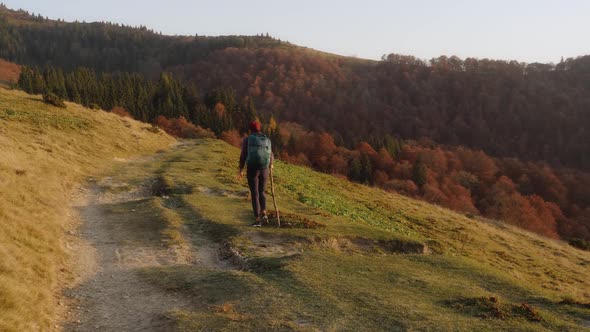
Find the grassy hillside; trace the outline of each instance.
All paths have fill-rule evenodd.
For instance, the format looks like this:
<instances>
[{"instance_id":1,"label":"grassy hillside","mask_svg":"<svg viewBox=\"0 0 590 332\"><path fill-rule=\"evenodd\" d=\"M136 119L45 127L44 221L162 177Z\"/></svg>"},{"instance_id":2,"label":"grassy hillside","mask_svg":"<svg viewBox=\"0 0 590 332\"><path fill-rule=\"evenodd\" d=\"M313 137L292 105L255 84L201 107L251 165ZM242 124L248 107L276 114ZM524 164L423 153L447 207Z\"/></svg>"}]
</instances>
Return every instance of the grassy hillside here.
<instances>
[{"instance_id":1,"label":"grassy hillside","mask_svg":"<svg viewBox=\"0 0 590 332\"><path fill-rule=\"evenodd\" d=\"M245 183L235 178L238 150L221 141L199 140L189 142L155 160L129 165L118 170L112 182L135 186L152 185L154 196L149 204L129 202L109 207L116 218L151 227L164 246L191 247L198 252L204 245L195 233L219 244L226 266L177 265L154 268L138 268L136 272L148 282L193 303L190 308L179 309L167 315L181 331L208 330L349 330L353 331L398 330L520 330L537 331L590 329L590 253L576 250L563 243L547 239L492 221L469 218L445 209L401 196L358 185L300 167L278 163L275 176L283 223L291 224L288 228L265 227L259 230L248 227L252 220ZM137 215L150 216L151 221L138 220ZM121 185L103 189L120 192Z\"/></svg>"},{"instance_id":2,"label":"grassy hillside","mask_svg":"<svg viewBox=\"0 0 590 332\"><path fill-rule=\"evenodd\" d=\"M469 218L442 208L291 165L277 163L275 178L284 229L270 226L252 230L246 183L235 178L238 150L219 140L191 140L170 151L132 163L114 162L133 155L151 153L169 146L174 140L163 134L154 134L143 124L100 111L91 111L70 103L66 110L44 105L39 97L0 89L0 260L0 331L50 330L54 319L60 269L68 265L63 247L70 193L87 175L106 176L110 181L96 181L101 190L118 194L147 192L153 197L107 205L108 220L138 233L126 243L159 241L161 246L198 255L212 243L217 243L222 263L138 267L133 271L146 282L191 304L166 314L179 331L210 330L500 330L590 330L590 253L492 221Z\"/></svg>"},{"instance_id":3,"label":"grassy hillside","mask_svg":"<svg viewBox=\"0 0 590 332\"><path fill-rule=\"evenodd\" d=\"M28 331L49 329L55 318L55 293L58 289L59 272L65 265L67 258L63 249L69 210L69 197L73 190L87 176L108 169L114 158L123 158L152 152L169 146L174 140L165 134L149 132L147 125L100 111L93 111L68 103L66 110L43 104L40 96L33 96L20 92L0 89L0 327L1 331Z\"/></svg>"}]
</instances>

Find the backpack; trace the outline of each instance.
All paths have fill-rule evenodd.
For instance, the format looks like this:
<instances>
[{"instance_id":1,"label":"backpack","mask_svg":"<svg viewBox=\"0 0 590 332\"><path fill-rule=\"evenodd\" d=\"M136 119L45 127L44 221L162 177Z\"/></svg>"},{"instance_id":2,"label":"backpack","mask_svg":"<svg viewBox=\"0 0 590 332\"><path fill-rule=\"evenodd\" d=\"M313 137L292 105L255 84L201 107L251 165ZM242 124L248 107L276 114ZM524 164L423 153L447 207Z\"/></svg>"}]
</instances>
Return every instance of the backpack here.
<instances>
[{"instance_id":1,"label":"backpack","mask_svg":"<svg viewBox=\"0 0 590 332\"><path fill-rule=\"evenodd\" d=\"M255 133L248 137L248 152L246 162L249 169L254 169L261 170L269 167L270 163L271 153L271 142L269 138L264 135L259 133Z\"/></svg>"}]
</instances>

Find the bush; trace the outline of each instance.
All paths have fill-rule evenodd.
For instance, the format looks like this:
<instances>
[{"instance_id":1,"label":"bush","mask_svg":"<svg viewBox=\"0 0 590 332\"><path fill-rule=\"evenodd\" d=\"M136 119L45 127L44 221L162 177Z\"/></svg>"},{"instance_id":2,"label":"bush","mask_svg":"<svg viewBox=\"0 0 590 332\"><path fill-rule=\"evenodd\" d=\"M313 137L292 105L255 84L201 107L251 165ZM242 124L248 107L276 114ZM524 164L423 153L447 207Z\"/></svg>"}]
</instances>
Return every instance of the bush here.
<instances>
[{"instance_id":1,"label":"bush","mask_svg":"<svg viewBox=\"0 0 590 332\"><path fill-rule=\"evenodd\" d=\"M583 250L590 251L590 242L582 239L576 238L574 238L569 240L569 244L572 246Z\"/></svg>"},{"instance_id":2,"label":"bush","mask_svg":"<svg viewBox=\"0 0 590 332\"><path fill-rule=\"evenodd\" d=\"M66 106L62 99L58 96L52 93L47 93L43 95L43 102L44 102L51 105L62 108L66 108Z\"/></svg>"},{"instance_id":3,"label":"bush","mask_svg":"<svg viewBox=\"0 0 590 332\"><path fill-rule=\"evenodd\" d=\"M125 109L121 107L114 107L111 111L111 113L113 113L122 117L125 117L132 118L131 114Z\"/></svg>"},{"instance_id":4,"label":"bush","mask_svg":"<svg viewBox=\"0 0 590 332\"><path fill-rule=\"evenodd\" d=\"M226 142L236 147L241 147L242 142L242 138L237 130L234 129L232 130L222 132L221 136L220 138Z\"/></svg>"},{"instance_id":5,"label":"bush","mask_svg":"<svg viewBox=\"0 0 590 332\"><path fill-rule=\"evenodd\" d=\"M160 116L155 120L154 125L159 127L168 133L169 135L182 138L215 138L215 134L211 130L200 127L193 124L189 122L183 117L176 119L168 119L164 116Z\"/></svg>"},{"instance_id":6,"label":"bush","mask_svg":"<svg viewBox=\"0 0 590 332\"><path fill-rule=\"evenodd\" d=\"M156 126L158 125L152 124L152 126L148 128L146 128L146 130L152 133L153 133L157 134L161 132L161 131L160 127Z\"/></svg>"}]
</instances>

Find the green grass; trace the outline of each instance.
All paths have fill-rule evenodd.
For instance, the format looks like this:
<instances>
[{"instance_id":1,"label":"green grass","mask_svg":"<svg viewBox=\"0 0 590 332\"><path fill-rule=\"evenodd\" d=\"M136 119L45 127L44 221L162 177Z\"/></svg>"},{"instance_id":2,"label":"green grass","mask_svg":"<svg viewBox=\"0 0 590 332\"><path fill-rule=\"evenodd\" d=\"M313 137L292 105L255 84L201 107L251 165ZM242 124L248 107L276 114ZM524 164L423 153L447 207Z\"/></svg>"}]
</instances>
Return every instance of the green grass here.
<instances>
[{"instance_id":1,"label":"green grass","mask_svg":"<svg viewBox=\"0 0 590 332\"><path fill-rule=\"evenodd\" d=\"M246 270L215 270L186 266L173 266L138 271L147 281L165 290L189 297L194 305L190 308L169 313L180 331L205 330L384 330L485 331L508 330L540 331L561 330L584 330L590 320L590 309L582 304L590 302L590 254L573 248L564 243L548 239L492 221L472 219L445 209L398 195L351 183L301 167L277 163L275 173L279 206L284 215L299 216L327 225L316 229L266 227L255 232L248 226L252 220L249 202L242 194L247 188L245 182L236 180L238 150L221 141L198 140L189 142L159 159L119 170L118 175L122 182L139 183L159 177L167 189L166 209L172 212L176 227L186 226L188 230L206 237L212 241L232 246L241 254ZM427 246L426 254L406 253L418 245ZM571 298L573 304L559 304L564 298ZM161 240L164 244L168 239L162 234ZM202 243L191 243L198 248Z\"/></svg>"},{"instance_id":2,"label":"green grass","mask_svg":"<svg viewBox=\"0 0 590 332\"><path fill-rule=\"evenodd\" d=\"M88 130L92 128L89 120L67 114L69 113L65 110L61 112L58 111L54 113L42 113L34 109L29 110L25 109L14 110L9 108L5 109L0 109L0 120L22 122L35 126L42 127L51 127L64 130L68 129L71 130Z\"/></svg>"}]
</instances>

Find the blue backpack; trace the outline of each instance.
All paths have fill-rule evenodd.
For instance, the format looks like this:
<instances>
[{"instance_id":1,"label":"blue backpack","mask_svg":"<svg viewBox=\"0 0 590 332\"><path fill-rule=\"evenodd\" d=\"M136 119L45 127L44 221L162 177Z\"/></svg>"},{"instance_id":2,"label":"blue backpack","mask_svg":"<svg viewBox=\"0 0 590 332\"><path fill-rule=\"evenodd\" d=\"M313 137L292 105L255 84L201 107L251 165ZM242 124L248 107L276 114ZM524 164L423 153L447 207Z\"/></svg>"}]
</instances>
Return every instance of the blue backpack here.
<instances>
[{"instance_id":1,"label":"blue backpack","mask_svg":"<svg viewBox=\"0 0 590 332\"><path fill-rule=\"evenodd\" d=\"M264 135L260 133L251 134L248 138L248 152L246 162L249 169L254 169L261 170L269 167L270 163L271 155L271 142L269 138Z\"/></svg>"}]
</instances>

